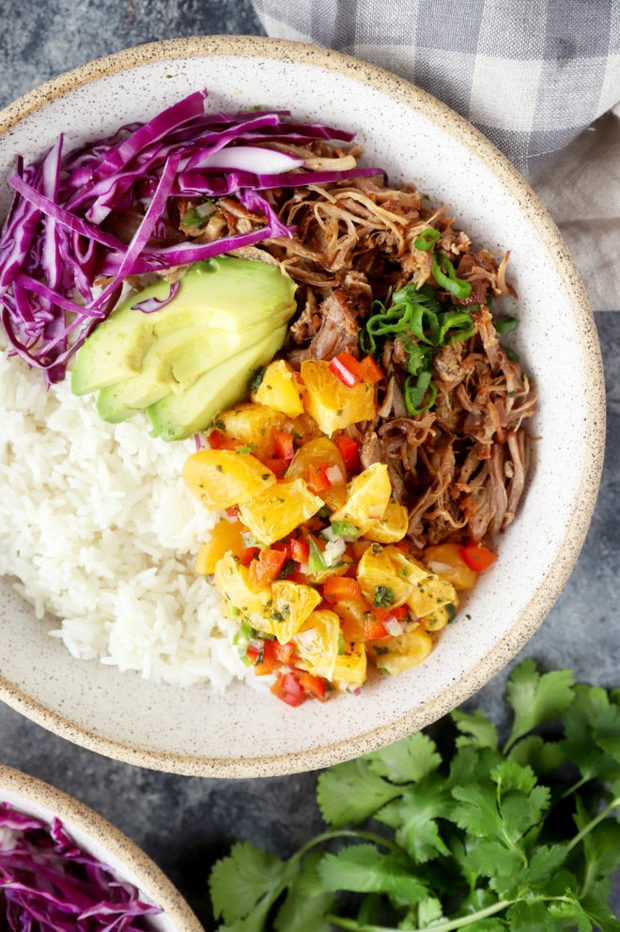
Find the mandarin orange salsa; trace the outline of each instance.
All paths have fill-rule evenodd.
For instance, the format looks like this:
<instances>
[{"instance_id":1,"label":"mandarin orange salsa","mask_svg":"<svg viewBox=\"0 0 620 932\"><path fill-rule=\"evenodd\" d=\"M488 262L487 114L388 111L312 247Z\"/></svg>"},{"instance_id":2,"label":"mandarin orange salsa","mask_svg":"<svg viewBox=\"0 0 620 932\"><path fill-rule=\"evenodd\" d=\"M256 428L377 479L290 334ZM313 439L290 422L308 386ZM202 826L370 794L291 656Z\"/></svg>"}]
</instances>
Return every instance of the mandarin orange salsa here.
<instances>
[{"instance_id":1,"label":"mandarin orange salsa","mask_svg":"<svg viewBox=\"0 0 620 932\"><path fill-rule=\"evenodd\" d=\"M361 468L356 441L346 431L352 425L372 419L376 413L376 388L384 373L370 356L353 367L343 354L334 360L307 360L296 370L280 358L268 364L250 398L220 413L205 438L205 445L188 458L183 469L184 481L206 508L224 512L198 552L196 571L209 579L221 594L225 613L237 623L236 643L245 662L260 676L270 676L272 692L293 707L310 698L326 699L336 691L360 689L367 680L369 663L385 674L397 674L421 663L430 654L442 628L455 616L460 592L473 588L480 572L496 558L487 547L442 543L415 555L407 538L408 512L393 496L387 465L380 462Z\"/></svg>"}]
</instances>

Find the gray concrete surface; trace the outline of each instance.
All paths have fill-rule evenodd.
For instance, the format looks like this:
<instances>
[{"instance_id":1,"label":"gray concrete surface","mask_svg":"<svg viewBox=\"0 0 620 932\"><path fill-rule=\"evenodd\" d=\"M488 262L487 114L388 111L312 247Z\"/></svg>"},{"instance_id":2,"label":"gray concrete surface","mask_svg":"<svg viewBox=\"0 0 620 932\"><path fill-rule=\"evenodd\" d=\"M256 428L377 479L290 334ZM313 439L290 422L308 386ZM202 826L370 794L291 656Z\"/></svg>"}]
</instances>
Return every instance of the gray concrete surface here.
<instances>
[{"instance_id":1,"label":"gray concrete surface","mask_svg":"<svg viewBox=\"0 0 620 932\"><path fill-rule=\"evenodd\" d=\"M109 760L53 736L9 708L0 705L0 761L44 779L99 811L143 848L182 890L207 927L212 929L206 885L209 867L237 838L249 839L285 856L322 827L315 801L316 773L266 779L235 781L180 777L157 773ZM101 55L152 40L197 34L262 33L248 0L180 0L175 4L161 0L49 0L44 4L30 0L5 0L2 6L0 107L5 105L44 80ZM607 312L596 315L604 358L608 397L608 430L606 462L600 495L588 538L567 586L543 626L511 667L525 656L536 658L544 668L572 667L578 679L606 686L620 687L617 607L620 572L620 553L617 524L620 476L620 313ZM495 718L500 718L506 671L492 680L472 702ZM614 893L615 912L620 915L620 882Z\"/></svg>"}]
</instances>

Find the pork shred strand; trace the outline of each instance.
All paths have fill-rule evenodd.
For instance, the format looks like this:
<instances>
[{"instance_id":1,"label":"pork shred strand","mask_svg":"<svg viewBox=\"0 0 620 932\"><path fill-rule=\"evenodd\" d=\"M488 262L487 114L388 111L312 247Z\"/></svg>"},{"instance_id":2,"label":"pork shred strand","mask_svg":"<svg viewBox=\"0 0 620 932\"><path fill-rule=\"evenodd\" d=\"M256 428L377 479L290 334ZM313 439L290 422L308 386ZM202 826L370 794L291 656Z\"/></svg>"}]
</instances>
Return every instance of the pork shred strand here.
<instances>
[{"instance_id":1,"label":"pork shred strand","mask_svg":"<svg viewBox=\"0 0 620 932\"><path fill-rule=\"evenodd\" d=\"M391 189L380 176L262 192L283 222L295 228L295 237L270 239L236 253L277 262L297 283L298 311L283 352L295 367L305 358L331 358L344 349L359 356L359 332L375 298L387 304L392 293L406 284L434 284L431 268L432 254L413 245L421 232L431 226L439 231L438 249L450 258L458 277L471 283L471 294L454 305L471 306L475 330L470 339L436 350L432 372L438 396L432 411L408 416L401 387L406 350L400 340L386 341L382 362L388 381L377 390L378 415L374 422L348 429L359 440L362 466L381 460L387 464L395 496L409 508L409 538L420 551L436 542L489 539L505 529L513 520L525 488L530 461L531 439L525 423L535 412L536 396L527 376L501 347L487 301L508 294L516 296L506 277L507 254L498 261L488 250L474 250L466 232L456 229L444 208L430 209L414 185ZM265 220L230 197L220 199L198 239L209 239L262 226ZM308 166L319 164L311 160L337 157L351 159L352 154L318 140L305 150L294 146L294 154L306 157Z\"/></svg>"}]
</instances>

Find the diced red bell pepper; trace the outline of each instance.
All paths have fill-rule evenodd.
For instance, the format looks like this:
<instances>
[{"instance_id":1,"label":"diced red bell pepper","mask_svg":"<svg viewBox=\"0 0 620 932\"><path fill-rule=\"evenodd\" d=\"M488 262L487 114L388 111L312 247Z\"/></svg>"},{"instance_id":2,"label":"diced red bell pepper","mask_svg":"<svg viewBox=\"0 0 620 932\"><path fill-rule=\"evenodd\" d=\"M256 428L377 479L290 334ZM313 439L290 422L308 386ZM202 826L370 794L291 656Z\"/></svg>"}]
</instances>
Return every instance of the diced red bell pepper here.
<instances>
[{"instance_id":1,"label":"diced red bell pepper","mask_svg":"<svg viewBox=\"0 0 620 932\"><path fill-rule=\"evenodd\" d=\"M364 633L364 641L371 641L381 639L388 636L383 624L383 621L379 619L374 612L369 612L364 615L363 625Z\"/></svg>"},{"instance_id":2,"label":"diced red bell pepper","mask_svg":"<svg viewBox=\"0 0 620 932\"><path fill-rule=\"evenodd\" d=\"M275 661L278 665L283 666L293 665L296 651L296 646L294 642L290 641L283 644L276 640L270 640L271 651Z\"/></svg>"},{"instance_id":3,"label":"diced red bell pepper","mask_svg":"<svg viewBox=\"0 0 620 932\"><path fill-rule=\"evenodd\" d=\"M306 470L304 476L306 483L312 492L317 493L324 491L332 487L332 483L328 475L328 471L330 467L328 463L320 463L309 466Z\"/></svg>"},{"instance_id":4,"label":"diced red bell pepper","mask_svg":"<svg viewBox=\"0 0 620 932\"><path fill-rule=\"evenodd\" d=\"M297 678L300 685L308 695L320 700L325 700L326 696L326 688L325 681L321 678L306 671L297 673Z\"/></svg>"},{"instance_id":5,"label":"diced red bell pepper","mask_svg":"<svg viewBox=\"0 0 620 932\"><path fill-rule=\"evenodd\" d=\"M332 575L327 577L323 585L323 596L328 601L334 601L354 599L359 598L361 591L361 587L359 581L353 577Z\"/></svg>"},{"instance_id":6,"label":"diced red bell pepper","mask_svg":"<svg viewBox=\"0 0 620 932\"><path fill-rule=\"evenodd\" d=\"M355 439L346 434L341 434L335 437L335 442L343 459L347 474L356 473L359 471L360 462L359 461L359 446Z\"/></svg>"},{"instance_id":7,"label":"diced red bell pepper","mask_svg":"<svg viewBox=\"0 0 620 932\"><path fill-rule=\"evenodd\" d=\"M271 674L274 670L274 659L273 652L269 649L270 641L266 641L261 644L250 644L245 652L252 665L255 674L259 676Z\"/></svg>"},{"instance_id":8,"label":"diced red bell pepper","mask_svg":"<svg viewBox=\"0 0 620 932\"><path fill-rule=\"evenodd\" d=\"M401 606L384 608L377 607L368 612L364 616L364 640L368 641L381 639L390 636L385 628L384 623L389 619L395 619L398 621L404 621L410 612L406 605Z\"/></svg>"},{"instance_id":9,"label":"diced red bell pepper","mask_svg":"<svg viewBox=\"0 0 620 932\"><path fill-rule=\"evenodd\" d=\"M381 622L385 622L389 618L394 618L399 621L402 621L406 619L409 613L409 607L404 603L403 605L392 607L373 607L373 613Z\"/></svg>"},{"instance_id":10,"label":"diced red bell pepper","mask_svg":"<svg viewBox=\"0 0 620 932\"><path fill-rule=\"evenodd\" d=\"M260 548L256 547L247 547L242 553L240 557L240 561L242 565L246 566L250 566L255 557L259 554Z\"/></svg>"},{"instance_id":11,"label":"diced red bell pepper","mask_svg":"<svg viewBox=\"0 0 620 932\"><path fill-rule=\"evenodd\" d=\"M306 539L300 537L298 538L291 538L289 542L291 560L292 558L296 563L304 564L308 562L309 554L309 545Z\"/></svg>"},{"instance_id":12,"label":"diced red bell pepper","mask_svg":"<svg viewBox=\"0 0 620 932\"><path fill-rule=\"evenodd\" d=\"M496 561L497 555L487 547L479 543L473 542L459 547L459 553L462 558L469 568L479 573L487 569Z\"/></svg>"},{"instance_id":13,"label":"diced red bell pepper","mask_svg":"<svg viewBox=\"0 0 620 932\"><path fill-rule=\"evenodd\" d=\"M381 381L386 377L382 369L371 355L367 355L361 360L359 364L361 371L363 380L375 384Z\"/></svg>"},{"instance_id":14,"label":"diced red bell pepper","mask_svg":"<svg viewBox=\"0 0 620 932\"><path fill-rule=\"evenodd\" d=\"M287 558L288 552L287 548L280 549L270 548L260 550L249 565L249 582L250 586L257 587L265 586L278 577Z\"/></svg>"},{"instance_id":15,"label":"diced red bell pepper","mask_svg":"<svg viewBox=\"0 0 620 932\"><path fill-rule=\"evenodd\" d=\"M329 366L330 371L347 387L351 387L358 383L363 377L362 371L359 360L355 358L352 354L346 351L342 351L330 361Z\"/></svg>"},{"instance_id":16,"label":"diced red bell pepper","mask_svg":"<svg viewBox=\"0 0 620 932\"><path fill-rule=\"evenodd\" d=\"M293 664L296 647L292 641L282 645L276 640L267 639L263 641L249 644L245 654L251 662L255 673L259 675L267 675L273 673L276 669Z\"/></svg>"},{"instance_id":17,"label":"diced red bell pepper","mask_svg":"<svg viewBox=\"0 0 620 932\"><path fill-rule=\"evenodd\" d=\"M209 444L212 449L221 449L228 440L228 439L224 433L215 427L209 433L207 437Z\"/></svg>"},{"instance_id":18,"label":"diced red bell pepper","mask_svg":"<svg viewBox=\"0 0 620 932\"><path fill-rule=\"evenodd\" d=\"M298 706L308 697L295 674L291 672L279 674L275 682L271 688L271 692L281 700L287 704L294 707Z\"/></svg>"},{"instance_id":19,"label":"diced red bell pepper","mask_svg":"<svg viewBox=\"0 0 620 932\"><path fill-rule=\"evenodd\" d=\"M276 456L288 463L292 460L295 452L294 445L294 438L290 432L282 430L274 431L274 445Z\"/></svg>"},{"instance_id":20,"label":"diced red bell pepper","mask_svg":"<svg viewBox=\"0 0 620 932\"><path fill-rule=\"evenodd\" d=\"M289 465L289 461L279 457L261 457L260 460L267 468L271 470L278 479L282 479L284 476Z\"/></svg>"}]
</instances>

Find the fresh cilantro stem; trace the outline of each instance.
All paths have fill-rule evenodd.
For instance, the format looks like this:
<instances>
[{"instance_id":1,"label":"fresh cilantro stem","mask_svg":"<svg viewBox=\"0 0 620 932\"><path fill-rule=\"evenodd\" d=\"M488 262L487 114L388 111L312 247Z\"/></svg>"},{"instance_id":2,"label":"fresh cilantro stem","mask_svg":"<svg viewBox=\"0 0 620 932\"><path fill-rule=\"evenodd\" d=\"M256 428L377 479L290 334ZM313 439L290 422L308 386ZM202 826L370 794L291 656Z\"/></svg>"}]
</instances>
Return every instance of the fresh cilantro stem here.
<instances>
[{"instance_id":1,"label":"fresh cilantro stem","mask_svg":"<svg viewBox=\"0 0 620 932\"><path fill-rule=\"evenodd\" d=\"M454 932L497 914L508 908L520 900L516 898L514 899L500 900L490 906L457 918L444 921L432 922L432 932ZM424 927L399 925L398 927L361 923L354 919L340 917L328 914L325 918L334 925L349 932L423 932L430 927L426 925ZM573 905L574 900L565 896L542 896L528 897L529 903L552 903Z\"/></svg>"},{"instance_id":2,"label":"fresh cilantro stem","mask_svg":"<svg viewBox=\"0 0 620 932\"><path fill-rule=\"evenodd\" d=\"M336 830L331 830L318 834L296 852L291 858L291 860L301 860L311 849L340 838L349 838L366 841L382 846L395 853L400 853L400 847L389 839L382 835L364 830L348 829L338 829Z\"/></svg>"},{"instance_id":3,"label":"fresh cilantro stem","mask_svg":"<svg viewBox=\"0 0 620 932\"><path fill-rule=\"evenodd\" d=\"M599 813L587 825L582 828L578 834L574 836L572 840L567 843L566 847L568 852L583 841L585 837L615 809L620 806L620 797L616 797Z\"/></svg>"},{"instance_id":4,"label":"fresh cilantro stem","mask_svg":"<svg viewBox=\"0 0 620 932\"><path fill-rule=\"evenodd\" d=\"M471 925L495 914L514 904L518 900L512 899L510 900L500 900L488 907L458 918L441 922L434 922L432 926L432 932L450 932ZM369 924L360 924L356 920L344 918L328 914L327 920L337 927L353 932L424 932L424 930L417 927L399 925L398 927Z\"/></svg>"}]
</instances>

